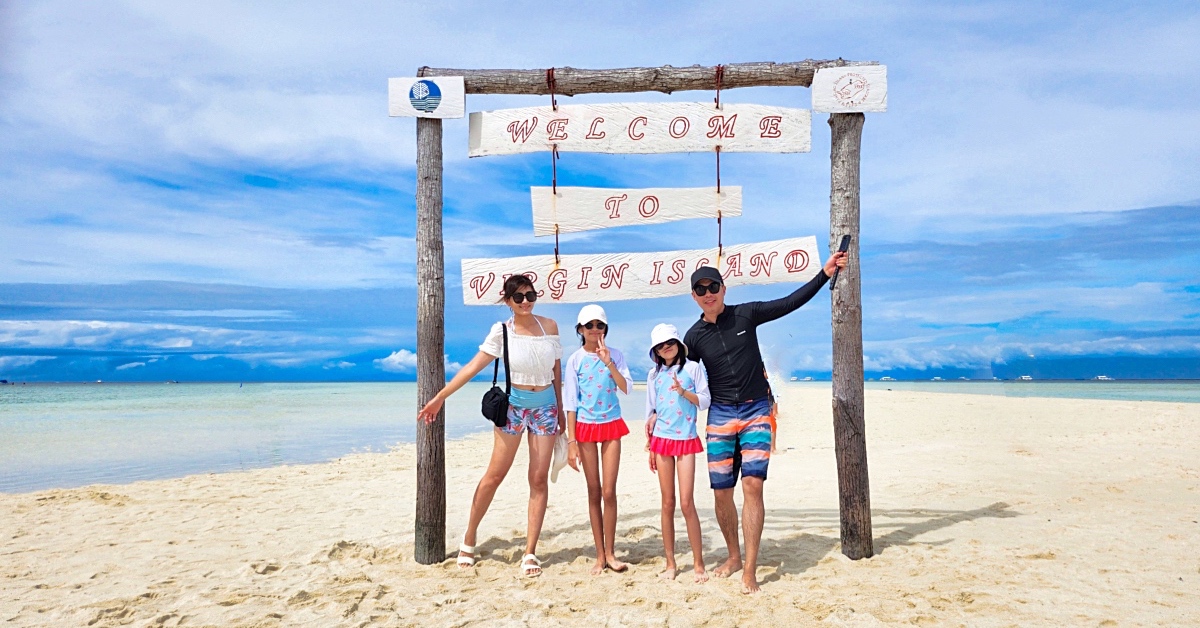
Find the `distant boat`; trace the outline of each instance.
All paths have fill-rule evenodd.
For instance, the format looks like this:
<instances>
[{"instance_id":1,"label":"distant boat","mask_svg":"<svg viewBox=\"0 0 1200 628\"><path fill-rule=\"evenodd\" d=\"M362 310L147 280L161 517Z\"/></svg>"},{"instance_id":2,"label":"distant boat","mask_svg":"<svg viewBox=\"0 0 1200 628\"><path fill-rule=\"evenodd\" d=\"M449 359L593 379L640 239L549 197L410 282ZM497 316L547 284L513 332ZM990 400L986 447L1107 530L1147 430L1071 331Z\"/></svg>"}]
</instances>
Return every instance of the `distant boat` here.
<instances>
[{"instance_id":1,"label":"distant boat","mask_svg":"<svg viewBox=\"0 0 1200 628\"><path fill-rule=\"evenodd\" d=\"M1023 375L1019 376L1018 380L1023 381L1032 381L1033 379L1031 376L1027 375Z\"/></svg>"},{"instance_id":2,"label":"distant boat","mask_svg":"<svg viewBox=\"0 0 1200 628\"><path fill-rule=\"evenodd\" d=\"M807 377L803 378L803 381L813 381L813 377L809 376L805 376Z\"/></svg>"},{"instance_id":3,"label":"distant boat","mask_svg":"<svg viewBox=\"0 0 1200 628\"><path fill-rule=\"evenodd\" d=\"M940 376L936 376L932 378L931 381L943 381L943 378L939 377Z\"/></svg>"},{"instance_id":4,"label":"distant boat","mask_svg":"<svg viewBox=\"0 0 1200 628\"><path fill-rule=\"evenodd\" d=\"M880 381L897 381L892 377L888 376L880 377Z\"/></svg>"},{"instance_id":5,"label":"distant boat","mask_svg":"<svg viewBox=\"0 0 1200 628\"><path fill-rule=\"evenodd\" d=\"M957 379L964 381L970 381L969 378L968 378L964 376L961 376Z\"/></svg>"},{"instance_id":6,"label":"distant boat","mask_svg":"<svg viewBox=\"0 0 1200 628\"><path fill-rule=\"evenodd\" d=\"M1106 375L1099 375L1095 377L1092 379L1099 381L1113 381L1113 378L1110 377Z\"/></svg>"},{"instance_id":7,"label":"distant boat","mask_svg":"<svg viewBox=\"0 0 1200 628\"><path fill-rule=\"evenodd\" d=\"M101 384L102 382L103 381L99 379L97 380L96 381L97 384Z\"/></svg>"},{"instance_id":8,"label":"distant boat","mask_svg":"<svg viewBox=\"0 0 1200 628\"><path fill-rule=\"evenodd\" d=\"M798 380L798 378L794 376L793 375L790 379L790 381L794 382Z\"/></svg>"}]
</instances>

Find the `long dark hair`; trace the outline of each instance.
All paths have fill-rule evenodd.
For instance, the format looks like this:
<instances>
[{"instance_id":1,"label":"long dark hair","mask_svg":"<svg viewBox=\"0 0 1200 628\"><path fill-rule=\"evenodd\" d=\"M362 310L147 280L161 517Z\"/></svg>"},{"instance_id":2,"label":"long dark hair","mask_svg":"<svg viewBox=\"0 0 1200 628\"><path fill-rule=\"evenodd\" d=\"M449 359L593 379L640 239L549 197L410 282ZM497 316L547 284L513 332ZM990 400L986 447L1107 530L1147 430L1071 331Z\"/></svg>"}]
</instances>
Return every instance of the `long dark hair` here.
<instances>
[{"instance_id":1,"label":"long dark hair","mask_svg":"<svg viewBox=\"0 0 1200 628\"><path fill-rule=\"evenodd\" d=\"M534 289L532 281L526 274L514 274L505 280L501 296L497 303L503 303L510 299L524 288Z\"/></svg>"},{"instance_id":2,"label":"long dark hair","mask_svg":"<svg viewBox=\"0 0 1200 628\"><path fill-rule=\"evenodd\" d=\"M668 368L675 366L684 366L687 360L686 353L686 346L679 340L673 338L659 344L663 345L669 342L674 342L678 347L676 355L669 364L658 354L657 349L658 345L652 348L651 356L656 365L656 373Z\"/></svg>"}]
</instances>

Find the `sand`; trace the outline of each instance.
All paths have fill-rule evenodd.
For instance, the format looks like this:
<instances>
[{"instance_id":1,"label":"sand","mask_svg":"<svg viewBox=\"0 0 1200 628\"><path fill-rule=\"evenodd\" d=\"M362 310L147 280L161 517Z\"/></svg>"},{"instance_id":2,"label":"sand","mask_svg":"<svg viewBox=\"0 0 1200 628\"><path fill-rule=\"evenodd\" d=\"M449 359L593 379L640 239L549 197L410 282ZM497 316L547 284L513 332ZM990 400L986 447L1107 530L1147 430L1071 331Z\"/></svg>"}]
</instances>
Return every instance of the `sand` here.
<instances>
[{"instance_id":1,"label":"sand","mask_svg":"<svg viewBox=\"0 0 1200 628\"><path fill-rule=\"evenodd\" d=\"M458 570L451 560L425 567L412 561L415 450L404 445L389 453L357 454L327 463L0 497L0 626L136 626L671 625L725 626L767 624L865 626L896 623L985 626L1068 625L1197 625L1200 607L1200 404L1095 401L882 391L867 391L867 421L876 555L852 562L839 552L835 466L828 390L791 386L784 397L780 453L771 462L760 577L763 593L745 597L737 577L695 585L690 579L691 558L681 520L677 520L678 580L663 582L657 484L646 467L640 422L626 440L619 487L618 555L632 564L630 572L590 577L592 546L582 477L567 469L552 488L540 552L546 573L536 580L519 577L527 493L523 450L481 528L482 558L473 572ZM448 443L448 550L457 545L473 490L490 450L490 434ZM706 482L697 491L710 569L725 557Z\"/></svg>"}]
</instances>

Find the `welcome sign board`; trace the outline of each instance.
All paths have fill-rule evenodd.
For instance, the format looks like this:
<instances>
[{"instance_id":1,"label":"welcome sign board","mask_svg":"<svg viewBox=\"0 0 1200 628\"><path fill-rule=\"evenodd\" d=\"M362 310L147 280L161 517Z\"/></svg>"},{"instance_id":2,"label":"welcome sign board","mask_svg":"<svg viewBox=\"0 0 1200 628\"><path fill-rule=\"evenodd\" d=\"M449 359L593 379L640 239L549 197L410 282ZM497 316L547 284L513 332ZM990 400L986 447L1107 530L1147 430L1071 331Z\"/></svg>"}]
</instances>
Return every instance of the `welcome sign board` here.
<instances>
[{"instance_id":1,"label":"welcome sign board","mask_svg":"<svg viewBox=\"0 0 1200 628\"><path fill-rule=\"evenodd\" d=\"M809 152L811 144L811 114L809 110L749 104L725 104L719 108L707 103L608 103L610 104L546 106L470 113L469 157L557 150L561 152L632 153L710 152L719 147L722 152L757 152L786 153Z\"/></svg>"},{"instance_id":2,"label":"welcome sign board","mask_svg":"<svg viewBox=\"0 0 1200 628\"><path fill-rule=\"evenodd\" d=\"M791 282L808 282L821 267L815 236L727 246L719 263L717 248L649 253L617 253L561 256L557 265L553 255L492 259L462 259L463 302L468 305L495 305L500 301L504 280L515 274L525 274L530 277L540 297L557 303L594 302L674 296L690 292L689 277L695 269L705 265L718 267L729 286Z\"/></svg>"}]
</instances>

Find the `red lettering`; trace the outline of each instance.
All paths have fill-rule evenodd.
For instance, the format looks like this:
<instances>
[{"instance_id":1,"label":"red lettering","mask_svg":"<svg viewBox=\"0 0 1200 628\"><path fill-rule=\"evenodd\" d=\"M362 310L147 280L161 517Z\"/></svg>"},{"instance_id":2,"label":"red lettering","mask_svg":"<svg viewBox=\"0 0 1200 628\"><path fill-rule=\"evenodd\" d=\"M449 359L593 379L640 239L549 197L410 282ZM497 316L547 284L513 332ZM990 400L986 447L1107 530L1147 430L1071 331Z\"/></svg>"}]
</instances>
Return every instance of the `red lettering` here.
<instances>
[{"instance_id":1,"label":"red lettering","mask_svg":"<svg viewBox=\"0 0 1200 628\"><path fill-rule=\"evenodd\" d=\"M517 143L519 138L521 143L526 142L536 128L538 120L536 116L531 119L527 119L520 123L516 121L511 122L507 127L507 131L511 134L513 143Z\"/></svg>"},{"instance_id":2,"label":"red lettering","mask_svg":"<svg viewBox=\"0 0 1200 628\"><path fill-rule=\"evenodd\" d=\"M685 136L690 130L690 121L687 117L679 116L671 120L668 129L671 136L676 139L679 139ZM679 123L682 123L682 128L678 127Z\"/></svg>"},{"instance_id":3,"label":"red lettering","mask_svg":"<svg viewBox=\"0 0 1200 628\"><path fill-rule=\"evenodd\" d=\"M737 118L737 114L733 114L727 121L723 115L716 115L709 118L708 125L711 130L705 135L709 138L717 138L722 139L735 137L734 130Z\"/></svg>"},{"instance_id":4,"label":"red lettering","mask_svg":"<svg viewBox=\"0 0 1200 628\"><path fill-rule=\"evenodd\" d=\"M557 300L561 299L565 291L567 284L567 279L568 273L566 269L561 268L557 268L550 273L547 280L548 286L551 290L551 295L553 299Z\"/></svg>"},{"instance_id":5,"label":"red lettering","mask_svg":"<svg viewBox=\"0 0 1200 628\"><path fill-rule=\"evenodd\" d=\"M605 137L606 133L597 129L598 125L606 120L602 117L596 117L591 123L588 134L585 137L585 139L602 139Z\"/></svg>"},{"instance_id":6,"label":"red lettering","mask_svg":"<svg viewBox=\"0 0 1200 628\"><path fill-rule=\"evenodd\" d=\"M727 269L723 275L723 278L736 277L741 277L743 274L741 267L741 262L742 254L738 253L727 258Z\"/></svg>"},{"instance_id":7,"label":"red lettering","mask_svg":"<svg viewBox=\"0 0 1200 628\"><path fill-rule=\"evenodd\" d=\"M583 290L588 288L588 277L593 267L583 267L581 270L581 281L577 287L577 289Z\"/></svg>"},{"instance_id":8,"label":"red lettering","mask_svg":"<svg viewBox=\"0 0 1200 628\"><path fill-rule=\"evenodd\" d=\"M655 261L653 264L653 273L651 281L650 280L649 285L658 285L662 283L660 278L662 267L664 263L663 261Z\"/></svg>"},{"instance_id":9,"label":"red lettering","mask_svg":"<svg viewBox=\"0 0 1200 628\"><path fill-rule=\"evenodd\" d=\"M759 127L762 132L760 135L761 138L781 138L781 132L779 128L782 118L781 116L764 116L759 123Z\"/></svg>"},{"instance_id":10,"label":"red lettering","mask_svg":"<svg viewBox=\"0 0 1200 628\"><path fill-rule=\"evenodd\" d=\"M809 261L808 254L803 250L793 250L786 255L784 262L789 273L801 272L807 268Z\"/></svg>"},{"instance_id":11,"label":"red lettering","mask_svg":"<svg viewBox=\"0 0 1200 628\"><path fill-rule=\"evenodd\" d=\"M566 140L568 137L566 130L568 119L564 118L551 120L546 127L549 142Z\"/></svg>"},{"instance_id":12,"label":"red lettering","mask_svg":"<svg viewBox=\"0 0 1200 628\"><path fill-rule=\"evenodd\" d=\"M640 122L644 127L648 122L647 118L643 116L639 116L632 120L629 125L627 131L630 138L636 141L644 139L644 133L635 131L635 126Z\"/></svg>"},{"instance_id":13,"label":"red lettering","mask_svg":"<svg viewBox=\"0 0 1200 628\"><path fill-rule=\"evenodd\" d=\"M668 283L673 284L678 284L683 280L686 261L682 259L672 261L672 274L667 279Z\"/></svg>"},{"instance_id":14,"label":"red lettering","mask_svg":"<svg viewBox=\"0 0 1200 628\"><path fill-rule=\"evenodd\" d=\"M697 263L694 270L699 268L705 266L709 265L710 261L708 258L701 258Z\"/></svg>"},{"instance_id":15,"label":"red lettering","mask_svg":"<svg viewBox=\"0 0 1200 628\"><path fill-rule=\"evenodd\" d=\"M469 282L469 286L474 292L477 299L481 299L487 292L493 283L495 278L495 274L489 272L487 275L486 282L482 275L472 277Z\"/></svg>"},{"instance_id":16,"label":"red lettering","mask_svg":"<svg viewBox=\"0 0 1200 628\"><path fill-rule=\"evenodd\" d=\"M772 265L778 253L775 250L766 255L759 253L753 255L750 259L750 263L753 268L750 274L752 278L764 273L769 278Z\"/></svg>"},{"instance_id":17,"label":"red lettering","mask_svg":"<svg viewBox=\"0 0 1200 628\"><path fill-rule=\"evenodd\" d=\"M639 204L638 210L640 215L645 218L650 218L658 211L660 204L658 198L651 195L643 198Z\"/></svg>"},{"instance_id":18,"label":"red lettering","mask_svg":"<svg viewBox=\"0 0 1200 628\"><path fill-rule=\"evenodd\" d=\"M601 289L607 289L611 287L615 284L618 289L620 289L624 271L631 265L627 263L622 263L619 268L613 264L605 266L602 270L602 274L604 281L600 286Z\"/></svg>"},{"instance_id":19,"label":"red lettering","mask_svg":"<svg viewBox=\"0 0 1200 628\"><path fill-rule=\"evenodd\" d=\"M621 195L607 198L604 203L605 209L609 211L609 219L619 219L619 209L622 202L628 198L628 194L623 194Z\"/></svg>"}]
</instances>

